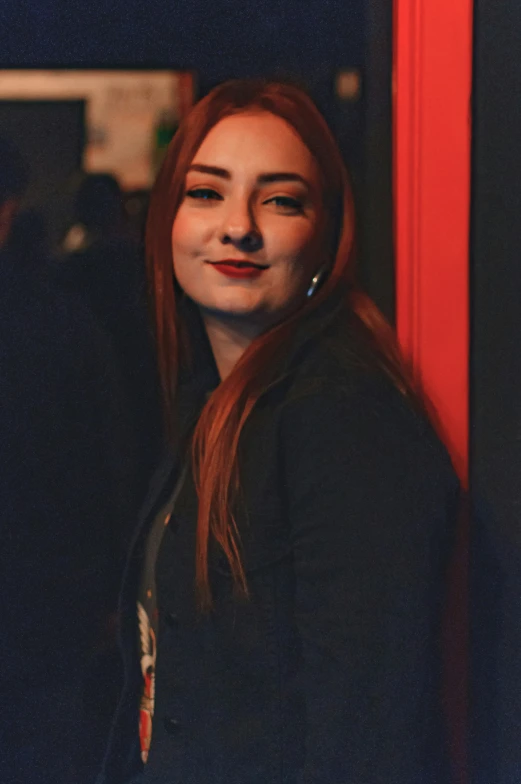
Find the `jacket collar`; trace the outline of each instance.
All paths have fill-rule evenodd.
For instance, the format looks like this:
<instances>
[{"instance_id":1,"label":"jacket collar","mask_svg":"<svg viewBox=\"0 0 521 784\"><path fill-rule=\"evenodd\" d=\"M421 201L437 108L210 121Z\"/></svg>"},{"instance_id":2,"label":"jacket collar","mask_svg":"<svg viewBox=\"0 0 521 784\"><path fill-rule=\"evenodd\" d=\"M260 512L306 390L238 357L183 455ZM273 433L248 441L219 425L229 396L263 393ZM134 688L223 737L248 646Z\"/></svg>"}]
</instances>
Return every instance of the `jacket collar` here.
<instances>
[{"instance_id":1,"label":"jacket collar","mask_svg":"<svg viewBox=\"0 0 521 784\"><path fill-rule=\"evenodd\" d=\"M298 364L303 355L319 338L324 332L346 312L347 294L344 288L340 287L314 310L304 316L297 324L290 340L284 357L280 365L278 376L280 378L287 376Z\"/></svg>"},{"instance_id":2,"label":"jacket collar","mask_svg":"<svg viewBox=\"0 0 521 784\"><path fill-rule=\"evenodd\" d=\"M177 402L181 422L192 421L198 414L210 394L220 384L220 378L209 340L198 307L185 295L180 301L179 312L189 338L191 363L184 364L180 371ZM309 313L297 324L288 345L286 353L276 369L275 379L270 388L289 375L307 349L329 325L335 321L345 309L346 295L344 290L337 290L313 311Z\"/></svg>"}]
</instances>

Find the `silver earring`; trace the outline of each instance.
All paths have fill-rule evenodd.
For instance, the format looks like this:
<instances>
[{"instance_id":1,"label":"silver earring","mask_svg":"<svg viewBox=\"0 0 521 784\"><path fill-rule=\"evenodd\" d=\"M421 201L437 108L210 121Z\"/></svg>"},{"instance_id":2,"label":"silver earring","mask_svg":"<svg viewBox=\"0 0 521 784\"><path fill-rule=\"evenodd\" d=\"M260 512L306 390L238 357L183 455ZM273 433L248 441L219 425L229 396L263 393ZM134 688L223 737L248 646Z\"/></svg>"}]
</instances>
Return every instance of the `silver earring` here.
<instances>
[{"instance_id":1,"label":"silver earring","mask_svg":"<svg viewBox=\"0 0 521 784\"><path fill-rule=\"evenodd\" d=\"M312 280L309 288L307 292L307 297L310 298L314 295L324 280L327 272L327 268L322 266L315 275Z\"/></svg>"}]
</instances>

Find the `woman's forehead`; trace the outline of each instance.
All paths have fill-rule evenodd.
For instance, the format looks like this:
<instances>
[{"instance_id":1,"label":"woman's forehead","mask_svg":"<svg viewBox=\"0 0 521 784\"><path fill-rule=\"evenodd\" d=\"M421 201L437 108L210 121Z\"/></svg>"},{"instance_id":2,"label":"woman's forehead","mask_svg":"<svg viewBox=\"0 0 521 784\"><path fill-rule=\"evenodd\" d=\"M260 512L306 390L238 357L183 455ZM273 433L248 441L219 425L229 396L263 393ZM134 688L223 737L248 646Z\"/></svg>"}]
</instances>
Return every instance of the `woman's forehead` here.
<instances>
[{"instance_id":1,"label":"woman's forehead","mask_svg":"<svg viewBox=\"0 0 521 784\"><path fill-rule=\"evenodd\" d=\"M211 165L231 171L238 168L258 168L277 171L296 170L301 174L314 177L318 176L317 165L311 153L295 129L283 119L266 111L247 111L225 117L212 127L203 141L193 159L193 163Z\"/></svg>"}]
</instances>

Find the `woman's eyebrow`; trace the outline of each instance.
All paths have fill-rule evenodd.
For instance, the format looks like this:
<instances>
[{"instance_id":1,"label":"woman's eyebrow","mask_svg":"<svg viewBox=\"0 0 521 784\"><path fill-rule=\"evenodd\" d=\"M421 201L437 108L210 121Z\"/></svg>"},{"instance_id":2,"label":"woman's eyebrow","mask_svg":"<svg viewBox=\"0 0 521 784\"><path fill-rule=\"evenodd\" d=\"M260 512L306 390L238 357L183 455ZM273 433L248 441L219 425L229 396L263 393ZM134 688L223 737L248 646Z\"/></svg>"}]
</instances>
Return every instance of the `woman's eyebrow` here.
<instances>
[{"instance_id":1,"label":"woman's eyebrow","mask_svg":"<svg viewBox=\"0 0 521 784\"><path fill-rule=\"evenodd\" d=\"M302 176L295 172L271 172L261 174L257 177L257 181L260 185L281 182L299 182L303 184L311 190L310 183ZM188 170L212 175L224 179L229 180L233 177L228 170L215 166L204 164L192 164Z\"/></svg>"},{"instance_id":2,"label":"woman's eyebrow","mask_svg":"<svg viewBox=\"0 0 521 784\"><path fill-rule=\"evenodd\" d=\"M261 184L266 184L280 182L299 182L305 185L310 191L311 189L310 183L300 174L293 172L275 172L271 173L266 173L258 176L257 181Z\"/></svg>"},{"instance_id":3,"label":"woman's eyebrow","mask_svg":"<svg viewBox=\"0 0 521 784\"><path fill-rule=\"evenodd\" d=\"M203 164L193 164L189 167L188 171L195 171L216 176L227 180L231 179L231 173L227 170L219 167Z\"/></svg>"}]
</instances>

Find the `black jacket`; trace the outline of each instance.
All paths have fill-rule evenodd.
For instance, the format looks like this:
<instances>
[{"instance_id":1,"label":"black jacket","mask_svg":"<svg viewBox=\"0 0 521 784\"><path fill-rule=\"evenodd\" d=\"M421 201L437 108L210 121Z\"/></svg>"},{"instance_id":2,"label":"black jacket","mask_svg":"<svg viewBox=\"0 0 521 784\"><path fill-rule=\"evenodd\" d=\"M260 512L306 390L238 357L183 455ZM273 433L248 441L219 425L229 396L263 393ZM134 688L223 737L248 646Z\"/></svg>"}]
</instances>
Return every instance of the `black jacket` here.
<instances>
[{"instance_id":1,"label":"black jacket","mask_svg":"<svg viewBox=\"0 0 521 784\"><path fill-rule=\"evenodd\" d=\"M440 784L448 779L440 709L439 629L447 560L455 522L458 487L448 456L426 421L384 375L353 323L344 324L339 310L324 307L300 327L279 378L260 399L245 429L240 455L244 505L236 509L250 594L249 601L235 598L226 561L215 547L209 559L215 607L209 616L197 616L194 593L196 495L190 475L186 481L165 534L157 563L159 630L155 711L151 750L144 781L168 784ZM121 601L123 650L126 663L126 682L100 781L109 784L128 783L141 767L137 742L138 696L142 685L137 652L136 597L145 533L171 493L182 463L178 455L168 458L156 477L130 553ZM197 412L216 377L208 346L201 337L196 366L203 369L203 382L188 384L184 394Z\"/></svg>"}]
</instances>

